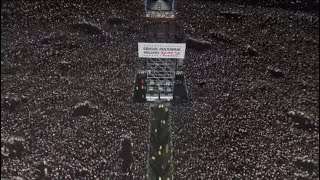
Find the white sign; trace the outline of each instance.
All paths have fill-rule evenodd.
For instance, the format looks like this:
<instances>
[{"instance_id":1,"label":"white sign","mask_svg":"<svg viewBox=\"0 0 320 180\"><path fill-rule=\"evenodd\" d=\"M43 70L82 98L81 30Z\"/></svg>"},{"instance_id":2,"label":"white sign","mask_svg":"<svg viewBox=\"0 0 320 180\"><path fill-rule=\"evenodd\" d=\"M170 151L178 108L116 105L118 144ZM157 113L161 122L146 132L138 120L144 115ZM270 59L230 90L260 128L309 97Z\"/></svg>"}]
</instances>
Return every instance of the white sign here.
<instances>
[{"instance_id":1,"label":"white sign","mask_svg":"<svg viewBox=\"0 0 320 180\"><path fill-rule=\"evenodd\" d=\"M138 46L139 58L168 58L173 59L171 58L180 59L184 59L185 57L186 44L184 43L179 44L175 43L138 43Z\"/></svg>"}]
</instances>

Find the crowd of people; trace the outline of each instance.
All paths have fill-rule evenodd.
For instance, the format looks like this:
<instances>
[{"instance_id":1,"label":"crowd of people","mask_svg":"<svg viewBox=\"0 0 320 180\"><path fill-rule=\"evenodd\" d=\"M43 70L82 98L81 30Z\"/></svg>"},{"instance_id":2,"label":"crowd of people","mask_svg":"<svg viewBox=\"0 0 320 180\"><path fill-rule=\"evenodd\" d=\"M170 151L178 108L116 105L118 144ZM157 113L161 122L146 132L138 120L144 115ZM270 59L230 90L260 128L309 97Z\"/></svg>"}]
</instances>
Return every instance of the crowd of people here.
<instances>
[{"instance_id":1,"label":"crowd of people","mask_svg":"<svg viewBox=\"0 0 320 180\"><path fill-rule=\"evenodd\" d=\"M225 82L223 76L218 74L226 73L229 78L234 78L234 81L240 77L232 76L233 70L232 65L217 62L217 66L209 69L215 70L211 74L207 74L206 66L206 62L202 62L199 66L190 64L189 70L185 71L189 82L194 81L188 88L191 102L183 105L174 107L172 111L173 120L173 133L174 165L173 176L183 179L289 179L296 177L312 179L317 178L319 174L317 170L318 164L317 158L318 156L318 132L313 130L309 131L302 128L297 128L292 120L277 102L271 102L270 100L274 94L269 96L260 92L258 88L249 87L239 91L241 84ZM313 121L318 121L317 117L313 117Z\"/></svg>"},{"instance_id":2,"label":"crowd of people","mask_svg":"<svg viewBox=\"0 0 320 180\"><path fill-rule=\"evenodd\" d=\"M135 48L134 37L120 37L125 35L125 31L118 32L110 27L102 27L96 18L91 25L107 31L105 42L101 42L99 38L80 29L75 29L66 25L74 23L69 16L83 14L76 22L92 21L92 17L87 17L86 12L74 12L86 7L69 2L61 3L55 7L44 2L39 3L13 2L4 5L6 18L13 18L2 21L2 26L8 29L4 51L9 57L3 61L9 64L17 58L25 65L21 71L12 73L24 78L10 79L9 75L5 74L2 80L12 80L2 90L2 105L6 104L10 109L1 106L1 136L2 154L1 177L11 179L15 177L25 179L146 179L147 171L148 133L148 106L144 104L137 104L132 101L133 80L138 59L133 52ZM123 170L123 160L120 155L122 141L127 135L131 138L133 161L129 170ZM47 15L49 20L45 26L51 26L51 30L44 28L36 34L32 32L39 22L45 8L49 8L52 12ZM12 21L16 24L18 32L23 34L19 44L11 39L13 33L10 29ZM30 43L29 49L21 53L12 55L10 48L23 49L26 42ZM116 11L109 7L100 12L110 16L118 15L109 12ZM67 18L57 23L55 15ZM63 44L76 43L72 50ZM31 26L28 31L18 27L19 22L22 27ZM26 51L33 51L32 57L25 56ZM19 19L14 18L24 12L26 16ZM70 14L66 15L65 6L70 8ZM10 91L10 86L17 86L14 92ZM102 21L107 22L106 16L101 16ZM81 105L86 107L81 109L84 113L78 112ZM120 9L120 15L127 14ZM21 101L24 94L26 101ZM22 144L23 148L17 149L17 147ZM94 109L94 112L85 108ZM20 57L24 54L24 59ZM43 59L47 60L45 64ZM24 75L20 74L22 70Z\"/></svg>"},{"instance_id":3,"label":"crowd of people","mask_svg":"<svg viewBox=\"0 0 320 180\"><path fill-rule=\"evenodd\" d=\"M10 179L14 177L22 179L147 179L147 156L149 140L149 105L132 102L133 81L138 65L137 44L140 35L129 28L142 26L144 22L141 9L143 4L139 2L104 1L88 4L63 1L57 6L41 1L34 4L23 1L4 2L1 18L13 18L1 21L1 26L5 28L1 36L4 41L1 50L1 65L7 74L1 74L1 177ZM288 12L272 18L260 15L269 11L277 15L280 10L247 8L239 7L239 12L248 14L245 19L228 19L218 14L212 14L210 10L220 11L230 10L229 5L204 3L189 0L179 2L177 20L191 37L207 40L213 45L203 50L188 49L183 69L185 73L189 98L189 102L172 106L173 175L174 179L292 179L299 177L315 179L319 176L319 141L318 129L308 131L295 124L286 112L294 110L305 111L316 125L319 121L316 108L319 85L313 81L318 72L312 67L316 67L318 41L309 40L318 35L310 28L299 34L299 22L281 20ZM77 14L81 20L90 21L106 33L99 34L105 37L103 43L94 35L68 26ZM123 161L120 155L123 138L128 136L131 138L133 161L129 171L122 171ZM287 79L273 77L264 69L271 63L286 72ZM216 39L211 39L208 32L213 29L222 34L229 34L230 43L223 43ZM243 44L252 44L263 58L243 55ZM129 25L107 23L110 16L124 18ZM76 112L79 103L87 104L86 108L96 109L78 116ZM58 42L41 44L41 39L49 37ZM71 42L77 44L71 49L60 45ZM53 56L48 51L64 51ZM46 8L52 10L45 16L43 15ZM299 54L294 48L290 50L289 46L301 49ZM232 5L231 9L237 10L238 6ZM289 41L294 36L298 41ZM308 56L300 55L307 51Z\"/></svg>"}]
</instances>

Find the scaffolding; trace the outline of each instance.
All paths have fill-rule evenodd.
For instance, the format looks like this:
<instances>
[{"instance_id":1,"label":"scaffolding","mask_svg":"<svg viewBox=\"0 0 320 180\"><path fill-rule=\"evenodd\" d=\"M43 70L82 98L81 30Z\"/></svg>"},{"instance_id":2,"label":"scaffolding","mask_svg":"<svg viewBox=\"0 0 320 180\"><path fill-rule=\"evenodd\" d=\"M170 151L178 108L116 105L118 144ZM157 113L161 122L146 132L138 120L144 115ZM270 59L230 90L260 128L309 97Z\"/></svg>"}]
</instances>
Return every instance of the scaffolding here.
<instances>
[{"instance_id":1,"label":"scaffolding","mask_svg":"<svg viewBox=\"0 0 320 180\"><path fill-rule=\"evenodd\" d=\"M147 95L146 93L147 100L154 97L158 97L160 95L161 99L165 99L165 100L169 101L173 99L173 88L175 76L177 68L177 60L175 59L153 59L149 58L151 59L146 59L147 81Z\"/></svg>"},{"instance_id":2,"label":"scaffolding","mask_svg":"<svg viewBox=\"0 0 320 180\"><path fill-rule=\"evenodd\" d=\"M181 68L183 64L183 60L185 51L184 35L183 28L173 22L169 22L161 17L170 18L174 18L175 12L175 0L145 0L145 5L146 17L150 17L153 18L152 23L145 24L141 29L141 35L144 44L149 44L144 48L154 48L155 42L158 47L163 47L158 44L164 43L165 48L172 50L157 50L158 56L151 53L144 53L149 49L142 49L145 56L140 56L140 48L139 51L140 62L142 63L142 67L137 74L135 86L135 99L140 102L148 101L153 102L159 99L166 101L170 101L174 99L175 94L179 94L175 90L176 85L175 82L177 75L177 71L181 77ZM183 48L176 51L171 48L178 48L182 47L180 43L184 43Z\"/></svg>"}]
</instances>

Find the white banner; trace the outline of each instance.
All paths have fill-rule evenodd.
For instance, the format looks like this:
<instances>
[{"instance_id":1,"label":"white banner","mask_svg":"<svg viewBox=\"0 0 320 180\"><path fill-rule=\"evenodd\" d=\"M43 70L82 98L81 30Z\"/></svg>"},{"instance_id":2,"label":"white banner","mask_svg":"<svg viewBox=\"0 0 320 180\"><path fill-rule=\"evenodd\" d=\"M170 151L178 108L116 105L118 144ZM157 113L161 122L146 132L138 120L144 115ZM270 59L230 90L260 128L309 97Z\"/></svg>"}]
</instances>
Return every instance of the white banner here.
<instances>
[{"instance_id":1,"label":"white banner","mask_svg":"<svg viewBox=\"0 0 320 180\"><path fill-rule=\"evenodd\" d=\"M184 59L185 57L186 44L184 43L179 44L175 43L138 43L138 46L139 58L167 58Z\"/></svg>"}]
</instances>

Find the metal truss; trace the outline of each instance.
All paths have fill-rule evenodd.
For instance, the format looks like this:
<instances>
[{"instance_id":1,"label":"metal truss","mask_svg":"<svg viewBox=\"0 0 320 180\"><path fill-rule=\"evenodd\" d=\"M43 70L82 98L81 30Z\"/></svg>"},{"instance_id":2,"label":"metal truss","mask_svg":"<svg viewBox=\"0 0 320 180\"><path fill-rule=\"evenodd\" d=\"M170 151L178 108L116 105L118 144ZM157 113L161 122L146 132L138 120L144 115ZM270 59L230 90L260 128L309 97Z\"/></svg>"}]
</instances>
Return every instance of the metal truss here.
<instances>
[{"instance_id":1,"label":"metal truss","mask_svg":"<svg viewBox=\"0 0 320 180\"><path fill-rule=\"evenodd\" d=\"M177 60L175 59L147 59L146 62L147 77L147 81L148 87L147 92L152 94L153 93L163 93L167 94L168 93L172 93L173 89L173 85L177 66Z\"/></svg>"}]
</instances>

